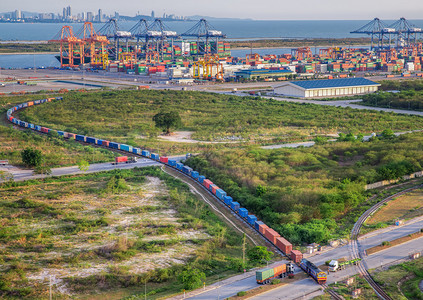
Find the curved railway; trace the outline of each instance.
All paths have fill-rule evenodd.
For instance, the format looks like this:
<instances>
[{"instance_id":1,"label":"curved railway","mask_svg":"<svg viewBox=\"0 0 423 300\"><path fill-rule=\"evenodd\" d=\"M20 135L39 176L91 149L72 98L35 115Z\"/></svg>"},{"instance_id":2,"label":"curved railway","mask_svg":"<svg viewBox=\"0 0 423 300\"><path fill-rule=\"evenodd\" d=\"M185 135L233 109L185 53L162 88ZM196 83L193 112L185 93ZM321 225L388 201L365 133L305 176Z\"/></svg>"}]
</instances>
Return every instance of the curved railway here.
<instances>
[{"instance_id":1,"label":"curved railway","mask_svg":"<svg viewBox=\"0 0 423 300\"><path fill-rule=\"evenodd\" d=\"M358 258L365 259L366 254L364 250L361 249L358 240L358 236L360 232L361 228L367 219L371 216L385 204L397 197L405 194L416 189L423 187L423 185L418 185L400 192L390 196L384 199L369 209L363 214L360 217L354 225L351 234L351 240L349 245L351 254L353 259ZM363 259L363 263L357 265L358 271L365 279L376 293L379 298L386 300L392 300L392 298L375 282L370 274L367 269L367 268L365 263Z\"/></svg>"}]
</instances>

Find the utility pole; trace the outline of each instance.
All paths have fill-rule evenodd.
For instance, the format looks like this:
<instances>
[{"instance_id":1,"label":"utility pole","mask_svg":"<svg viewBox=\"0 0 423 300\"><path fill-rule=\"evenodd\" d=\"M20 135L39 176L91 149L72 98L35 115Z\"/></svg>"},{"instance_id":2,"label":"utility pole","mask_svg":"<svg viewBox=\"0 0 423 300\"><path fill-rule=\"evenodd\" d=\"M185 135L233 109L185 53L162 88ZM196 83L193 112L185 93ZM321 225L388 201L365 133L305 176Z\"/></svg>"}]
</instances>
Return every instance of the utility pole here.
<instances>
[{"instance_id":1,"label":"utility pole","mask_svg":"<svg viewBox=\"0 0 423 300\"><path fill-rule=\"evenodd\" d=\"M245 273L246 264L245 266L245 258L246 242L246 236L244 232L243 237L243 244L242 248L243 254L243 267Z\"/></svg>"},{"instance_id":2,"label":"utility pole","mask_svg":"<svg viewBox=\"0 0 423 300\"><path fill-rule=\"evenodd\" d=\"M50 274L49 279L49 299L52 300L52 277Z\"/></svg>"}]
</instances>

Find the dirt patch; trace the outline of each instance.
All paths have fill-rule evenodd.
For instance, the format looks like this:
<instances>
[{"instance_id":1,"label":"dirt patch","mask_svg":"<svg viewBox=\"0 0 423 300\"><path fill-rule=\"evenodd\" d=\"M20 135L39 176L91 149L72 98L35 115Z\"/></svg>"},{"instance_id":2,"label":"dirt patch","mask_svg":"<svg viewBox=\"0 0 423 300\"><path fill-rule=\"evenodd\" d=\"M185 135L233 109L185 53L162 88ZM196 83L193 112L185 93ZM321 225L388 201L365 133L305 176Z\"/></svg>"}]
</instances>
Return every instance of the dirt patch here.
<instances>
[{"instance_id":1,"label":"dirt patch","mask_svg":"<svg viewBox=\"0 0 423 300\"><path fill-rule=\"evenodd\" d=\"M383 250L402 244L415 239L423 237L423 232L417 232L407 236L396 239L389 242L384 245L380 245L373 247L370 248L366 250L367 255L370 255Z\"/></svg>"},{"instance_id":2,"label":"dirt patch","mask_svg":"<svg viewBox=\"0 0 423 300\"><path fill-rule=\"evenodd\" d=\"M235 143L243 141L240 138L236 137L229 138L229 140L227 141L204 141L196 140L192 139L192 134L195 132L189 131L177 131L175 132L174 132L169 135L163 134L159 136L159 139L165 140L170 142L189 143L200 143L209 144L230 143Z\"/></svg>"},{"instance_id":3,"label":"dirt patch","mask_svg":"<svg viewBox=\"0 0 423 300\"><path fill-rule=\"evenodd\" d=\"M398 218L401 219L408 219L417 217L423 214L423 189L418 189L396 199L389 202L385 205L369 219L366 223L370 225L375 224L382 222L388 222L393 221Z\"/></svg>"}]
</instances>

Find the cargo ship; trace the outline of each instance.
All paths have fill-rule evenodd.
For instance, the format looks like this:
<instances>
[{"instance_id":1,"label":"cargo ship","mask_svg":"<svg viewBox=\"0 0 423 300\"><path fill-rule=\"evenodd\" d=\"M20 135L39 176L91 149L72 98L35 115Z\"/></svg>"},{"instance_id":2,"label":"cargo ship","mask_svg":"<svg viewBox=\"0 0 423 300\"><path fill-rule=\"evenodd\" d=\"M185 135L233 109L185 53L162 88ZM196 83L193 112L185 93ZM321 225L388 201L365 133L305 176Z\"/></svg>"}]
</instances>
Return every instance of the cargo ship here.
<instances>
[{"instance_id":1,"label":"cargo ship","mask_svg":"<svg viewBox=\"0 0 423 300\"><path fill-rule=\"evenodd\" d=\"M81 64L81 60L80 57L74 57L74 65L79 65ZM89 63L90 63L91 58L89 56L85 56L84 59L84 64ZM64 65L68 65L69 63L69 58L67 57L63 57L63 63ZM60 62L61 62L61 58L60 55L56 55L55 58Z\"/></svg>"}]
</instances>

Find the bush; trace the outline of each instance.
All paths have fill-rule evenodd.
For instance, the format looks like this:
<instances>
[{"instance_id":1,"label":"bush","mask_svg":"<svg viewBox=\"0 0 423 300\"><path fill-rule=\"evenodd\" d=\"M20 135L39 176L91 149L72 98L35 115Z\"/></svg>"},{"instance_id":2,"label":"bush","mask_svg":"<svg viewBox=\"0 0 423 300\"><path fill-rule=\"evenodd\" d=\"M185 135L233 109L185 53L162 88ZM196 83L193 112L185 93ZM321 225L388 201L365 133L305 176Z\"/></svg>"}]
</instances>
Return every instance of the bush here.
<instances>
[{"instance_id":1,"label":"bush","mask_svg":"<svg viewBox=\"0 0 423 300\"><path fill-rule=\"evenodd\" d=\"M390 242L388 241L384 241L380 244L383 246L389 246L390 244Z\"/></svg>"},{"instance_id":2,"label":"bush","mask_svg":"<svg viewBox=\"0 0 423 300\"><path fill-rule=\"evenodd\" d=\"M36 150L31 148L27 148L21 152L22 162L28 167L37 167L41 166L43 159L42 155L40 150Z\"/></svg>"},{"instance_id":3,"label":"bush","mask_svg":"<svg viewBox=\"0 0 423 300\"><path fill-rule=\"evenodd\" d=\"M282 281L279 279L275 279L272 281L272 285L275 285L280 283Z\"/></svg>"},{"instance_id":4,"label":"bush","mask_svg":"<svg viewBox=\"0 0 423 300\"><path fill-rule=\"evenodd\" d=\"M184 289L189 290L191 290L199 287L202 286L204 281L206 277L204 273L197 269L195 269L190 266L189 265L186 269L181 272L178 276L178 281L183 284Z\"/></svg>"},{"instance_id":5,"label":"bush","mask_svg":"<svg viewBox=\"0 0 423 300\"><path fill-rule=\"evenodd\" d=\"M248 293L245 291L241 291L237 293L238 298L239 297L242 297L246 295Z\"/></svg>"}]
</instances>

